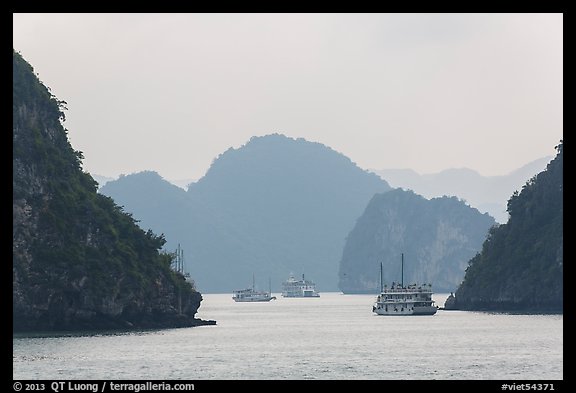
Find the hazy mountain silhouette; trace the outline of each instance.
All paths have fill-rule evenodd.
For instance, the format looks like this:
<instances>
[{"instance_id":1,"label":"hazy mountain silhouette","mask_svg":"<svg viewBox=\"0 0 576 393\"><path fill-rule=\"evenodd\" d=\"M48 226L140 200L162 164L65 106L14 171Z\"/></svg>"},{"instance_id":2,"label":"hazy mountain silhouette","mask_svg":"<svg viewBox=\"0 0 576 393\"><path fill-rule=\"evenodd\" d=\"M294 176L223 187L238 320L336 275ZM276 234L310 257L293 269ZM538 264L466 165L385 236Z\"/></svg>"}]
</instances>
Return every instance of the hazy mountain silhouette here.
<instances>
[{"instance_id":1,"label":"hazy mountain silhouette","mask_svg":"<svg viewBox=\"0 0 576 393\"><path fill-rule=\"evenodd\" d=\"M110 181L115 180L115 178L111 177L94 174L91 174L92 178L97 182L99 188L100 187L101 187Z\"/></svg>"},{"instance_id":2,"label":"hazy mountain silhouette","mask_svg":"<svg viewBox=\"0 0 576 393\"><path fill-rule=\"evenodd\" d=\"M486 212L495 218L497 222L504 223L509 219L506 210L506 201L513 192L520 189L530 178L544 169L553 157L547 156L533 161L506 175L498 176L483 176L471 169L466 168L452 169L447 169L438 173L421 175L411 169L392 169L372 170L393 186L411 190L427 198L445 196L457 196L482 212Z\"/></svg>"},{"instance_id":3,"label":"hazy mountain silhouette","mask_svg":"<svg viewBox=\"0 0 576 393\"><path fill-rule=\"evenodd\" d=\"M249 142L237 149L230 148L216 159L204 177L189 186L188 193L169 183L152 171L126 176L102 186L101 193L110 196L138 219L143 227L165 235L168 240L167 247L174 249L179 242L185 251L186 266L196 280L199 290L206 292L227 292L250 285L253 272L260 288L266 288L271 277L273 290L279 290L281 282L291 273L298 275L305 273L307 277L316 282L318 291L337 291L338 264L345 238L373 195L390 189L387 183L374 174L360 168L343 155L321 144L275 134L262 137L253 137Z\"/></svg>"},{"instance_id":4,"label":"hazy mountain silhouette","mask_svg":"<svg viewBox=\"0 0 576 393\"><path fill-rule=\"evenodd\" d=\"M187 191L190 184L195 183L198 179L191 178L188 178L184 179L167 179L169 182Z\"/></svg>"},{"instance_id":5,"label":"hazy mountain silhouette","mask_svg":"<svg viewBox=\"0 0 576 393\"><path fill-rule=\"evenodd\" d=\"M479 251L488 229L495 222L489 215L480 213L456 198L439 198L430 201L412 192L397 190L389 197L390 186L377 175L361 169L348 158L321 144L275 134L254 138L238 149L230 148L215 159L204 177L184 190L170 183L154 172L143 172L122 177L105 185L100 192L110 196L138 219L143 228L164 234L169 241L167 248L175 249L179 242L184 249L187 268L196 279L199 290L206 292L228 292L250 285L253 272L260 289L265 289L271 277L273 290L280 291L280 285L291 273L302 274L316 282L319 292L339 290L338 272L350 272L349 280L356 275L374 275L372 269L366 267L371 261L361 257L371 249L375 234L369 231L349 235L358 241L353 247L359 253L340 264L347 237L365 210L364 216L371 214L367 207L369 200L382 200L378 208L392 211L395 218L410 215L410 220L394 220L376 215L375 227L384 225L392 231L401 230L402 234L396 243L386 243L385 247L419 253L418 269L426 272L425 278L432 280L442 289L453 290L462 278L467 260ZM349 288L343 280L342 290L364 291L372 289L352 282ZM422 270L423 263L431 265Z\"/></svg>"},{"instance_id":6,"label":"hazy mountain silhouette","mask_svg":"<svg viewBox=\"0 0 576 393\"><path fill-rule=\"evenodd\" d=\"M187 178L185 179L165 179L170 183L177 186L183 190L187 190L189 185L198 180L191 178ZM103 186L110 181L117 180L119 177L112 177L95 174L90 174L93 178L98 184L99 188ZM125 176L124 174L119 176Z\"/></svg>"}]
</instances>

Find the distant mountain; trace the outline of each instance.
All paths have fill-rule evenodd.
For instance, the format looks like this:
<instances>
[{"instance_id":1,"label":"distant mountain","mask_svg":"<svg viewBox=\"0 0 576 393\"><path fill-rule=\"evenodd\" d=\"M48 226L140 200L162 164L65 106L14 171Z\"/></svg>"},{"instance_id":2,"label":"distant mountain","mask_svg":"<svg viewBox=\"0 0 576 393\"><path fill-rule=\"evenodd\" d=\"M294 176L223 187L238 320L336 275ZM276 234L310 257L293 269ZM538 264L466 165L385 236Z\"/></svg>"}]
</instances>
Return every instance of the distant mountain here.
<instances>
[{"instance_id":1,"label":"distant mountain","mask_svg":"<svg viewBox=\"0 0 576 393\"><path fill-rule=\"evenodd\" d=\"M172 180L168 179L167 181L172 184L175 185L184 190L187 190L189 185L198 179L186 178L188 179L182 179ZM91 174L92 178L98 183L99 188L103 186L110 181L116 180L119 178L104 176L95 174ZM119 176L125 176L124 174Z\"/></svg>"},{"instance_id":2,"label":"distant mountain","mask_svg":"<svg viewBox=\"0 0 576 393\"><path fill-rule=\"evenodd\" d=\"M110 181L115 180L115 178L111 177L104 176L93 174L92 173L92 177L97 183L99 188L100 187L101 187Z\"/></svg>"},{"instance_id":3,"label":"distant mountain","mask_svg":"<svg viewBox=\"0 0 576 393\"><path fill-rule=\"evenodd\" d=\"M464 280L456 292L456 308L470 310L532 311L562 311L563 307L563 143L557 146L558 154L548 165L546 169L528 181L519 193L515 192L508 201L508 210L510 217L508 223L491 230L487 239L483 244L481 252L469 261Z\"/></svg>"},{"instance_id":4,"label":"distant mountain","mask_svg":"<svg viewBox=\"0 0 576 393\"><path fill-rule=\"evenodd\" d=\"M165 180L154 171L144 171L136 174L122 175L117 179L106 183L100 190L102 194L110 196L119 204L129 203L125 207L139 222L141 227L147 229L154 228L158 222L166 222L165 226L156 233L162 233L177 243L181 237L180 233L186 230L188 225L187 214L192 210L191 201L184 190Z\"/></svg>"},{"instance_id":5,"label":"distant mountain","mask_svg":"<svg viewBox=\"0 0 576 393\"><path fill-rule=\"evenodd\" d=\"M487 214L483 214L455 197L442 197L429 200L411 191L396 189L373 197L347 238L340 264L340 288L345 293L376 293L380 287L380 263L383 263L383 285L401 281L401 253L405 255L404 274L404 283L432 283L435 292L447 292L454 291L462 280L468 260L479 251L488 231L495 223L494 219Z\"/></svg>"},{"instance_id":6,"label":"distant mountain","mask_svg":"<svg viewBox=\"0 0 576 393\"><path fill-rule=\"evenodd\" d=\"M298 275L305 273L306 277L316 282L319 292L337 290L338 263L346 236L372 196L390 190L387 183L374 174L361 169L348 158L321 144L276 134L254 138L238 149L230 148L216 159L204 177L190 186L187 192L170 184L155 173L148 172L125 176L102 187L100 192L111 197L139 220L141 226L166 235L169 240L165 247L174 250L179 242L185 253L185 261L188 269L195 278L199 289L206 292L229 292L251 284L252 273L256 275L257 286L266 287L271 277L273 290L280 291L280 284L292 273Z\"/></svg>"},{"instance_id":7,"label":"distant mountain","mask_svg":"<svg viewBox=\"0 0 576 393\"><path fill-rule=\"evenodd\" d=\"M185 190L188 190L189 185L196 182L198 179L191 178L187 178L185 179L175 179L177 180L171 179L173 180L168 179L169 182Z\"/></svg>"},{"instance_id":8,"label":"distant mountain","mask_svg":"<svg viewBox=\"0 0 576 393\"><path fill-rule=\"evenodd\" d=\"M199 325L205 322L194 317L203 298L184 277L170 269L172 257L159 251L166 241L162 237L141 229L134 220L110 199L96 192L97 186L93 178L81 169L82 153L73 150L61 122L64 117L61 104L37 78L33 69L18 53L13 52L13 331L53 331L177 327Z\"/></svg>"},{"instance_id":9,"label":"distant mountain","mask_svg":"<svg viewBox=\"0 0 576 393\"><path fill-rule=\"evenodd\" d=\"M486 212L495 218L498 223L505 223L509 219L506 210L506 201L513 192L520 189L527 180L544 169L553 157L549 156L533 161L507 175L499 176L483 176L473 170L465 168L444 170L438 173L421 175L410 169L386 169L373 171L383 178L393 187L399 187L411 190L427 198L445 196L456 196L467 201L467 203L481 211Z\"/></svg>"}]
</instances>

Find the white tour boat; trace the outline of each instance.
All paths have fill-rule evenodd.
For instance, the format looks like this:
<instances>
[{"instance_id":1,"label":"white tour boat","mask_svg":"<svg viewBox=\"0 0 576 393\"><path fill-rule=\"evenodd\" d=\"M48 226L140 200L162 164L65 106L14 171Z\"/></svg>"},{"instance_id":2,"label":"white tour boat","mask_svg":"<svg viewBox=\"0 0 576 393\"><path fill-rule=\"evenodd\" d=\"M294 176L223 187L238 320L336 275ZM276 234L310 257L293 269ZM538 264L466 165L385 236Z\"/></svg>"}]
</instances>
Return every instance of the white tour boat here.
<instances>
[{"instance_id":1,"label":"white tour boat","mask_svg":"<svg viewBox=\"0 0 576 393\"><path fill-rule=\"evenodd\" d=\"M292 274L291 274L288 280L282 283L282 297L320 297L320 294L316 291L314 282L305 279L303 274L301 280L296 280Z\"/></svg>"},{"instance_id":2,"label":"white tour boat","mask_svg":"<svg viewBox=\"0 0 576 393\"><path fill-rule=\"evenodd\" d=\"M269 292L261 291L255 291L254 274L253 277L253 283L252 288L243 289L234 291L232 299L236 302L267 302L272 300L277 298L271 294L271 283Z\"/></svg>"},{"instance_id":3,"label":"white tour boat","mask_svg":"<svg viewBox=\"0 0 576 393\"><path fill-rule=\"evenodd\" d=\"M373 306L372 311L379 315L433 315L437 312L437 308L434 304L434 300L432 300L432 288L431 284L412 284L405 287L403 283L403 253L402 256L402 283L392 283L391 289L386 286L382 287L382 263L380 272L381 292Z\"/></svg>"}]
</instances>

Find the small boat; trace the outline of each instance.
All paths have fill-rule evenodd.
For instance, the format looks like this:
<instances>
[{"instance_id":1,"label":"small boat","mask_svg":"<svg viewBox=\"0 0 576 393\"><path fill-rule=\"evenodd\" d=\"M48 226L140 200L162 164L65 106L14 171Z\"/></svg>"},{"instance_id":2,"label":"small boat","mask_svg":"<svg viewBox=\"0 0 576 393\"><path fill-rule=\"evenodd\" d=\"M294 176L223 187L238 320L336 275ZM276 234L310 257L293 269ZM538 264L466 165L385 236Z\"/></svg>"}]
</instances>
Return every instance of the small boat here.
<instances>
[{"instance_id":1,"label":"small boat","mask_svg":"<svg viewBox=\"0 0 576 393\"><path fill-rule=\"evenodd\" d=\"M252 288L243 289L234 291L232 298L235 302L267 302L271 300L276 299L276 297L271 295L271 284L269 281L270 291L268 292L255 290L255 280L253 274L253 283Z\"/></svg>"},{"instance_id":2,"label":"small boat","mask_svg":"<svg viewBox=\"0 0 576 393\"><path fill-rule=\"evenodd\" d=\"M316 291L315 287L315 283L309 280L305 280L304 273L301 280L296 280L292 274L291 274L288 280L282 283L283 290L282 291L282 297L320 297L320 294Z\"/></svg>"},{"instance_id":3,"label":"small boat","mask_svg":"<svg viewBox=\"0 0 576 393\"><path fill-rule=\"evenodd\" d=\"M380 277L381 289L376 301L373 306L372 311L379 315L433 315L437 312L437 308L434 304L434 300L432 300L432 284L426 284L419 285L415 284L404 286L403 279L403 253L402 255L402 279L401 283L397 283L393 282L391 288L387 288L387 286L382 287L382 262L380 268Z\"/></svg>"}]
</instances>

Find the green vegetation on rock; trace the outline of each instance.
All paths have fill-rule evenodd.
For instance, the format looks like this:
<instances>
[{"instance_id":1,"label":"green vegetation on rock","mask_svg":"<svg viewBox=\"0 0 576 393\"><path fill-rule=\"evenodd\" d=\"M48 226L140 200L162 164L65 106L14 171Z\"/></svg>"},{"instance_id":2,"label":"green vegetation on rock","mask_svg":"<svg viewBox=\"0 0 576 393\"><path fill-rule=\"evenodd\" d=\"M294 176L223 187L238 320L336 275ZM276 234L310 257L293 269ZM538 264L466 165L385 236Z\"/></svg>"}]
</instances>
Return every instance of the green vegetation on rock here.
<instances>
[{"instance_id":1,"label":"green vegetation on rock","mask_svg":"<svg viewBox=\"0 0 576 393\"><path fill-rule=\"evenodd\" d=\"M509 200L507 209L510 216L508 223L492 229L482 247L482 251L470 260L464 280L456 292L457 308L471 310L534 311L562 311L563 307L563 142L556 146L557 155L548 165L546 169L527 182L520 192L515 192Z\"/></svg>"},{"instance_id":2,"label":"green vegetation on rock","mask_svg":"<svg viewBox=\"0 0 576 393\"><path fill-rule=\"evenodd\" d=\"M71 147L63 127L65 102L57 100L37 78L32 67L15 51L13 57L13 331L99 329L192 326L204 322L194 318L202 297L185 279L170 268L172 255L159 252L165 242L164 237L141 229L130 214L126 213L109 198L96 192L97 184L81 167L82 154Z\"/></svg>"}]
</instances>

